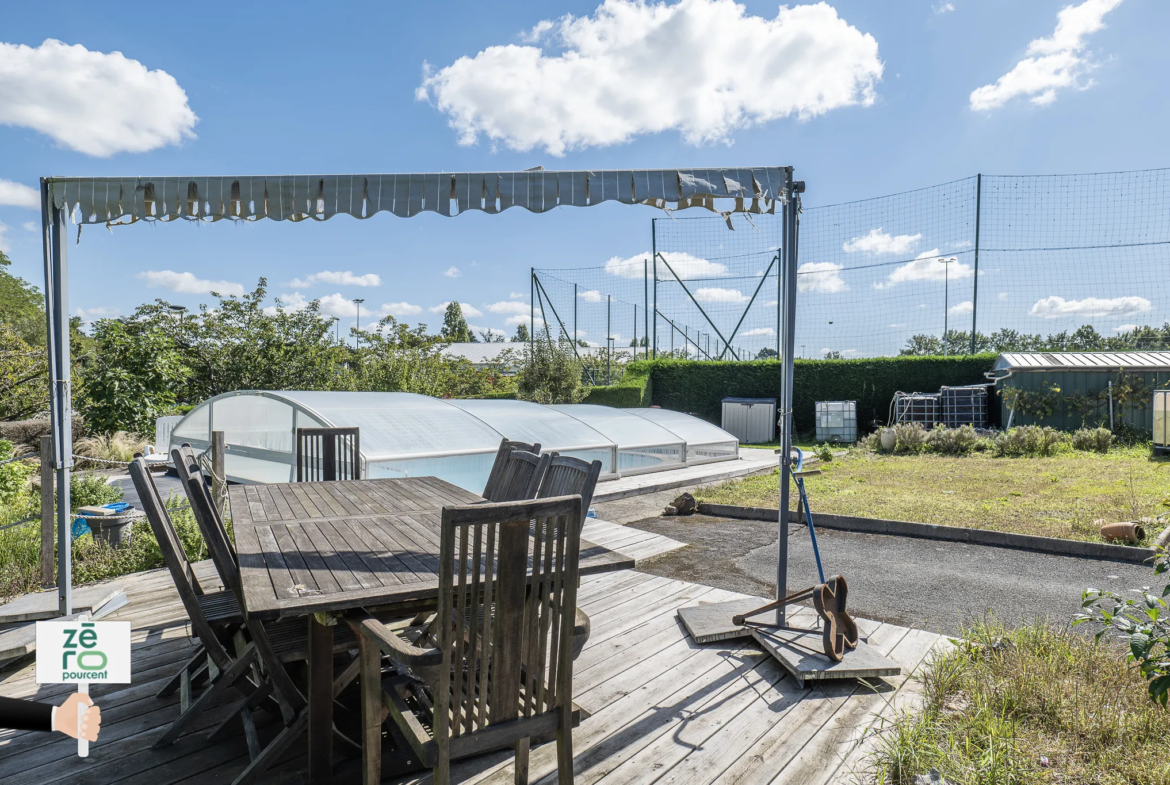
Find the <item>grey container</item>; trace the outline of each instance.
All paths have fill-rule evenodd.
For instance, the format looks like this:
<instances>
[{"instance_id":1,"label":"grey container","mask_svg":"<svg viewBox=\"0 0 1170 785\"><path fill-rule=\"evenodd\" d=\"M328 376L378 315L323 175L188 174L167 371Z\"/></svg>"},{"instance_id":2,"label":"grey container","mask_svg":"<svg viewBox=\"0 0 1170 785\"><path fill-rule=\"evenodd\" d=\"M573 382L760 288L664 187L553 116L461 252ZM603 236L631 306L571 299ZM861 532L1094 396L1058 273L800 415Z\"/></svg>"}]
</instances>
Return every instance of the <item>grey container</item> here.
<instances>
[{"instance_id":1,"label":"grey container","mask_svg":"<svg viewBox=\"0 0 1170 785\"><path fill-rule=\"evenodd\" d=\"M1153 397L1153 447L1155 454L1165 454L1170 448L1170 390L1154 390Z\"/></svg>"},{"instance_id":2,"label":"grey container","mask_svg":"<svg viewBox=\"0 0 1170 785\"><path fill-rule=\"evenodd\" d=\"M815 403L816 422L816 441L834 443L854 443L857 439L856 401L829 401Z\"/></svg>"},{"instance_id":3,"label":"grey container","mask_svg":"<svg viewBox=\"0 0 1170 785\"><path fill-rule=\"evenodd\" d=\"M741 398L730 397L722 399L722 410L721 427L736 437L740 443L749 444L767 443L775 440L777 417L777 400L773 398Z\"/></svg>"},{"instance_id":4,"label":"grey container","mask_svg":"<svg viewBox=\"0 0 1170 785\"><path fill-rule=\"evenodd\" d=\"M104 542L113 548L127 547L130 543L134 522L143 517L141 512L131 506L120 514L105 516L88 516L84 518L91 531L94 540Z\"/></svg>"}]
</instances>

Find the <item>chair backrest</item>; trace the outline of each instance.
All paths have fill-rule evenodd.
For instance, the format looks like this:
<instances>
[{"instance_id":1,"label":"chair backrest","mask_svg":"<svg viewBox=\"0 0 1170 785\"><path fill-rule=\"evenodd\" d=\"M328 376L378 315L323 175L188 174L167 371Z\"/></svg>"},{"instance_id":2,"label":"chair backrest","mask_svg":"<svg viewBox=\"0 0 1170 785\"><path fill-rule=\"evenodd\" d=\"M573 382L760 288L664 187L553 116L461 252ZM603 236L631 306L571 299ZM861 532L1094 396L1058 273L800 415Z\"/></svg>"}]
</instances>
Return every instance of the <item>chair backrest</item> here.
<instances>
[{"instance_id":1,"label":"chair backrest","mask_svg":"<svg viewBox=\"0 0 1170 785\"><path fill-rule=\"evenodd\" d=\"M194 509L194 501L191 497L191 484L197 484L210 494L207 482L193 449L188 444L172 450L171 457L177 473L190 502ZM227 533L225 525L217 507L212 503L211 508L211 520L206 522L216 530L214 535L225 544L234 563L238 561L236 555L234 545ZM203 531L204 523L199 515L195 515L205 541L209 541L209 532ZM226 583L226 579L221 572L221 577Z\"/></svg>"},{"instance_id":2,"label":"chair backrest","mask_svg":"<svg viewBox=\"0 0 1170 785\"><path fill-rule=\"evenodd\" d=\"M492 502L520 501L535 498L551 460L551 455L541 455L516 449L509 453L501 470L492 484L484 490L484 498Z\"/></svg>"},{"instance_id":3,"label":"chair backrest","mask_svg":"<svg viewBox=\"0 0 1170 785\"><path fill-rule=\"evenodd\" d=\"M501 442L485 487L484 497L490 499L489 492L499 484L499 475L503 472L509 455L514 451L521 451L540 455L541 444L537 443L529 444L504 438Z\"/></svg>"},{"instance_id":4,"label":"chair backrest","mask_svg":"<svg viewBox=\"0 0 1170 785\"><path fill-rule=\"evenodd\" d=\"M206 541L214 563L226 587L233 593L241 610L249 636L256 647L257 654L281 698L295 712L300 710L307 702L285 669L269 638L264 624L250 617L246 609L246 601L241 575L226 535L213 523L215 514L211 496L204 484L194 477L184 483L192 510Z\"/></svg>"},{"instance_id":5,"label":"chair backrest","mask_svg":"<svg viewBox=\"0 0 1170 785\"><path fill-rule=\"evenodd\" d=\"M130 463L129 472L145 513L194 630L215 664L222 669L230 666L231 658L216 635L214 630L204 614L198 598L203 591L175 531L168 513L160 497L152 475L143 458L139 456Z\"/></svg>"},{"instance_id":6,"label":"chair backrest","mask_svg":"<svg viewBox=\"0 0 1170 785\"><path fill-rule=\"evenodd\" d=\"M570 496L549 499L443 508L440 536L439 615L439 646L444 658L435 695L434 730L438 741L520 718L544 714L571 701L573 626L578 578L580 497Z\"/></svg>"},{"instance_id":7,"label":"chair backrest","mask_svg":"<svg viewBox=\"0 0 1170 785\"><path fill-rule=\"evenodd\" d=\"M568 495L580 495L582 499L582 525L590 507L602 466L601 461L597 460L590 463L568 456L554 455L545 474L536 498L544 498Z\"/></svg>"},{"instance_id":8,"label":"chair backrest","mask_svg":"<svg viewBox=\"0 0 1170 785\"><path fill-rule=\"evenodd\" d=\"M356 427L342 428L296 428L296 482L305 482L361 479L360 429Z\"/></svg>"}]
</instances>

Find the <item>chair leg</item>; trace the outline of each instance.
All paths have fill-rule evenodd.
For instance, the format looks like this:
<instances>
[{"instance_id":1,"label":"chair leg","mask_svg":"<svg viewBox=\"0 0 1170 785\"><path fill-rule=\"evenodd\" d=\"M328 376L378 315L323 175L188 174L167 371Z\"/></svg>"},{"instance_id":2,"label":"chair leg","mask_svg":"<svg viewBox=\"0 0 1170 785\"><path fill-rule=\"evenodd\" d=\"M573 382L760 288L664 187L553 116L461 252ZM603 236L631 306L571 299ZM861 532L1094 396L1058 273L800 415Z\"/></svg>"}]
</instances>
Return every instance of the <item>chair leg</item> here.
<instances>
[{"instance_id":1,"label":"chair leg","mask_svg":"<svg viewBox=\"0 0 1170 785\"><path fill-rule=\"evenodd\" d=\"M515 747L515 785L527 785L529 776L529 755L530 741L527 737L516 742Z\"/></svg>"},{"instance_id":2,"label":"chair leg","mask_svg":"<svg viewBox=\"0 0 1170 785\"><path fill-rule=\"evenodd\" d=\"M156 749L173 743L192 722L205 710L210 707L222 692L234 684L248 671L255 656L254 647L245 656L238 659L225 671L221 671L218 678L207 687L197 700L192 703L153 745Z\"/></svg>"},{"instance_id":3,"label":"chair leg","mask_svg":"<svg viewBox=\"0 0 1170 785\"><path fill-rule=\"evenodd\" d=\"M444 755L440 755L432 772L433 781L433 785L450 785L450 761L449 756Z\"/></svg>"},{"instance_id":4,"label":"chair leg","mask_svg":"<svg viewBox=\"0 0 1170 785\"><path fill-rule=\"evenodd\" d=\"M226 732L238 714L242 718L251 716L251 712L259 706L272 692L273 688L270 680L266 682L255 689L252 694L242 699L235 704L230 713L207 735L208 741L215 742L221 740L226 736Z\"/></svg>"},{"instance_id":5,"label":"chair leg","mask_svg":"<svg viewBox=\"0 0 1170 785\"><path fill-rule=\"evenodd\" d=\"M360 691L361 696L363 779L364 785L375 785L381 781L381 742L382 720L381 649L365 635L359 635Z\"/></svg>"},{"instance_id":6,"label":"chair leg","mask_svg":"<svg viewBox=\"0 0 1170 785\"><path fill-rule=\"evenodd\" d=\"M307 727L307 709L301 711L292 724L285 727L269 744L258 757L254 758L240 775L233 781L232 785L249 785L257 780L279 757L292 743L305 734Z\"/></svg>"},{"instance_id":7,"label":"chair leg","mask_svg":"<svg viewBox=\"0 0 1170 785\"><path fill-rule=\"evenodd\" d=\"M199 664L206 653L203 647L199 646L196 652L183 666L163 687L156 695L156 697L163 698L167 697L172 694L179 688L184 677L188 677L195 667Z\"/></svg>"},{"instance_id":8,"label":"chair leg","mask_svg":"<svg viewBox=\"0 0 1170 785\"><path fill-rule=\"evenodd\" d=\"M572 740L572 725L571 718L566 722L563 718L558 728L557 735L557 755L558 781L559 785L572 785L574 781L573 763L574 759Z\"/></svg>"}]
</instances>

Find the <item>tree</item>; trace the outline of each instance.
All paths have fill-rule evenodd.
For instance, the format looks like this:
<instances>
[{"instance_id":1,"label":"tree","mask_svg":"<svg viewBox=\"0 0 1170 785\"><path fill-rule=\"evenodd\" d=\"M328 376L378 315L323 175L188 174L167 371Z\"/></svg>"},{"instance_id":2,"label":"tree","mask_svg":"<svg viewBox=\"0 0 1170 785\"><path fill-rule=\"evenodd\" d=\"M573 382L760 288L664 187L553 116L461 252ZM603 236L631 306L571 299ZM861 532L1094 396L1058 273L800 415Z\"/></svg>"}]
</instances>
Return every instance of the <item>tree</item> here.
<instances>
[{"instance_id":1,"label":"tree","mask_svg":"<svg viewBox=\"0 0 1170 785\"><path fill-rule=\"evenodd\" d=\"M937 356L943 354L941 340L935 336L926 334L916 334L909 339L906 345L898 354L905 356Z\"/></svg>"},{"instance_id":2,"label":"tree","mask_svg":"<svg viewBox=\"0 0 1170 785\"><path fill-rule=\"evenodd\" d=\"M547 327L537 335L526 355L524 366L517 375L517 398L544 404L563 403L577 403L585 397L586 390L582 385L582 373L572 349L567 341L551 341Z\"/></svg>"},{"instance_id":3,"label":"tree","mask_svg":"<svg viewBox=\"0 0 1170 785\"><path fill-rule=\"evenodd\" d=\"M99 433L111 433L118 430L126 430L139 435L153 435L156 419L171 410L176 402L176 393L189 373L176 346L163 330L151 324L106 319L96 322L93 349L82 360L81 371L85 392L78 405L89 427Z\"/></svg>"},{"instance_id":4,"label":"tree","mask_svg":"<svg viewBox=\"0 0 1170 785\"><path fill-rule=\"evenodd\" d=\"M10 325L20 339L31 346L44 346L47 342L44 309L44 300L38 288L20 278L9 273L7 269L11 264L10 258L0 251L0 320Z\"/></svg>"},{"instance_id":5,"label":"tree","mask_svg":"<svg viewBox=\"0 0 1170 785\"><path fill-rule=\"evenodd\" d=\"M446 342L474 342L475 338L470 329L463 315L459 302L451 301L447 306L444 316L443 325L440 334Z\"/></svg>"},{"instance_id":6,"label":"tree","mask_svg":"<svg viewBox=\"0 0 1170 785\"><path fill-rule=\"evenodd\" d=\"M46 346L31 346L20 337L11 325L0 322L0 421L25 419L48 408L48 360Z\"/></svg>"},{"instance_id":7,"label":"tree","mask_svg":"<svg viewBox=\"0 0 1170 785\"><path fill-rule=\"evenodd\" d=\"M528 326L520 322L517 326L515 335L511 339L512 342L519 342L526 343L530 341Z\"/></svg>"},{"instance_id":8,"label":"tree","mask_svg":"<svg viewBox=\"0 0 1170 785\"><path fill-rule=\"evenodd\" d=\"M760 349L755 359L760 360L779 359L779 355L776 350L768 347Z\"/></svg>"},{"instance_id":9,"label":"tree","mask_svg":"<svg viewBox=\"0 0 1170 785\"><path fill-rule=\"evenodd\" d=\"M828 360L840 360L844 359L840 351L836 350L830 350L825 353L823 359Z\"/></svg>"},{"instance_id":10,"label":"tree","mask_svg":"<svg viewBox=\"0 0 1170 785\"><path fill-rule=\"evenodd\" d=\"M503 335L494 332L490 329L484 329L480 331L480 339L485 343L501 343L505 342Z\"/></svg>"}]
</instances>

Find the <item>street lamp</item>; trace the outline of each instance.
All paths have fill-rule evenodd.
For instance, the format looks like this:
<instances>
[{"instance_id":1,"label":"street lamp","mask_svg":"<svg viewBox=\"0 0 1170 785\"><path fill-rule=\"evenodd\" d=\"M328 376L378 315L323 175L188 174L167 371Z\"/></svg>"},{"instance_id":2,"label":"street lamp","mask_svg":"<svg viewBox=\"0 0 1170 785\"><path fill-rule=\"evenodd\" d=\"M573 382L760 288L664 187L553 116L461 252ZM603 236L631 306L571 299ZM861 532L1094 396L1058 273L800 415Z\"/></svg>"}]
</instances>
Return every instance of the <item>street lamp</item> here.
<instances>
[{"instance_id":1,"label":"street lamp","mask_svg":"<svg viewBox=\"0 0 1170 785\"><path fill-rule=\"evenodd\" d=\"M352 301L357 309L356 314L356 320L355 322L358 335L355 335L355 349L360 345L360 306L365 300L361 298L354 298Z\"/></svg>"},{"instance_id":2,"label":"street lamp","mask_svg":"<svg viewBox=\"0 0 1170 785\"><path fill-rule=\"evenodd\" d=\"M939 262L944 265L944 330L942 344L943 342L944 356L949 355L948 345L949 319L949 265L958 261L956 257L948 257L944 258L940 258Z\"/></svg>"}]
</instances>

